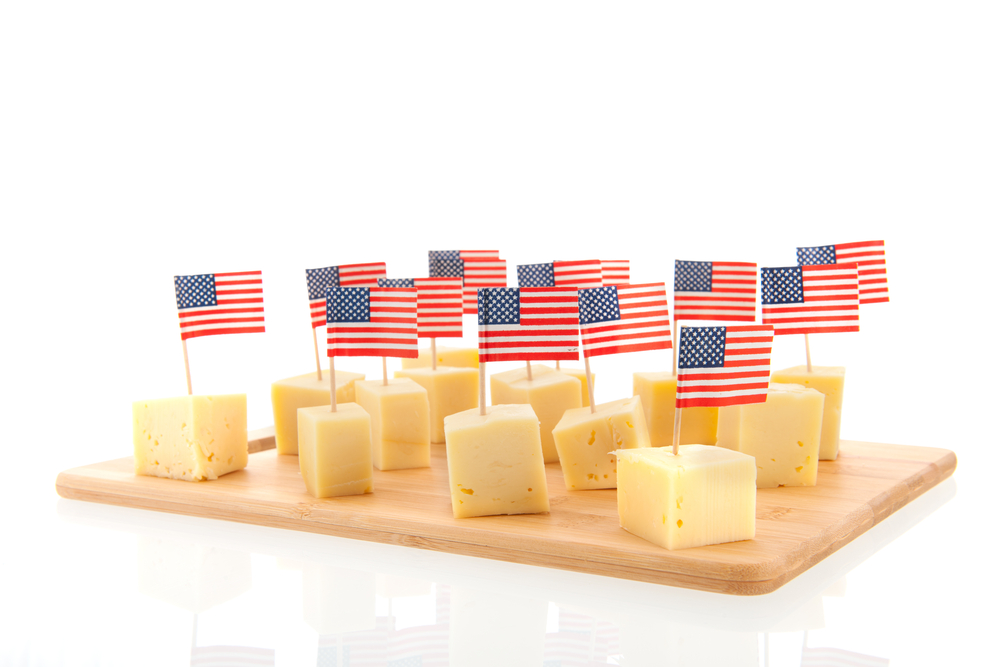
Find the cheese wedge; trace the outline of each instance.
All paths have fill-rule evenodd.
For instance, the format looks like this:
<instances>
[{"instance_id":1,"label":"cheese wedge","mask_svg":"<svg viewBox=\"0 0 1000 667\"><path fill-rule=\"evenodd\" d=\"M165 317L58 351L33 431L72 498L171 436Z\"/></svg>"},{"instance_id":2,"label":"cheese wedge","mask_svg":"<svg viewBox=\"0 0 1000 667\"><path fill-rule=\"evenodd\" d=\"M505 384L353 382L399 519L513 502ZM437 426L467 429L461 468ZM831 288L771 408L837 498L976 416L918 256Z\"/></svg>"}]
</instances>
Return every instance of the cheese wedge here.
<instances>
[{"instance_id":1,"label":"cheese wedge","mask_svg":"<svg viewBox=\"0 0 1000 667\"><path fill-rule=\"evenodd\" d=\"M298 408L324 405L329 406L331 402L329 377L324 370L323 381L318 380L315 372L300 375L273 382L271 386L272 407L275 429L275 443L278 454L298 454L297 413ZM336 373L337 393L337 403L355 402L354 382L365 379L363 374L338 369Z\"/></svg>"},{"instance_id":2,"label":"cheese wedge","mask_svg":"<svg viewBox=\"0 0 1000 667\"><path fill-rule=\"evenodd\" d=\"M594 414L589 407L567 410L553 431L553 436L558 453L565 483L568 490L617 488L617 460L613 451L651 446L639 397L635 396L628 399L614 401L596 406Z\"/></svg>"},{"instance_id":3,"label":"cheese wedge","mask_svg":"<svg viewBox=\"0 0 1000 667\"><path fill-rule=\"evenodd\" d=\"M479 365L478 348L454 348L437 346L437 365L443 366L478 369ZM431 366L430 348L419 349L417 358L402 358L402 368L407 369Z\"/></svg>"},{"instance_id":4,"label":"cheese wedge","mask_svg":"<svg viewBox=\"0 0 1000 667\"><path fill-rule=\"evenodd\" d=\"M650 435L652 447L672 446L676 396L676 376L668 372L642 372L633 374L633 394L640 396ZM715 445L718 417L718 408L708 407L697 407L683 409L681 424L680 444L698 444Z\"/></svg>"},{"instance_id":5,"label":"cheese wedge","mask_svg":"<svg viewBox=\"0 0 1000 667\"><path fill-rule=\"evenodd\" d=\"M357 402L371 417L371 446L374 466L380 470L391 470L430 467L430 419L428 391L409 378L393 378L386 386L382 380L362 381L356 383Z\"/></svg>"},{"instance_id":6,"label":"cheese wedge","mask_svg":"<svg viewBox=\"0 0 1000 667\"><path fill-rule=\"evenodd\" d=\"M136 474L194 481L213 480L224 474L246 467L248 460L246 395L241 394L227 395L210 395L184 396L133 402L133 429L134 463Z\"/></svg>"},{"instance_id":7,"label":"cheese wedge","mask_svg":"<svg viewBox=\"0 0 1000 667\"><path fill-rule=\"evenodd\" d=\"M587 382L585 369L560 367L558 371L564 374L577 379L581 384L581 395L582 407L589 407L590 405L588 388L586 382ZM596 375L592 371L591 376L591 380L594 384L596 389Z\"/></svg>"},{"instance_id":8,"label":"cheese wedge","mask_svg":"<svg viewBox=\"0 0 1000 667\"><path fill-rule=\"evenodd\" d=\"M486 415L481 415L478 408L445 417L446 451L454 518L545 512L549 511L546 479L537 418L529 405L495 405L486 408Z\"/></svg>"},{"instance_id":9,"label":"cheese wedge","mask_svg":"<svg viewBox=\"0 0 1000 667\"><path fill-rule=\"evenodd\" d=\"M329 405L302 408L298 411L299 437L299 468L308 492L316 498L321 498L370 493L374 490L372 464L371 429L369 415L356 403L338 404L336 412L331 412Z\"/></svg>"},{"instance_id":10,"label":"cheese wedge","mask_svg":"<svg viewBox=\"0 0 1000 667\"><path fill-rule=\"evenodd\" d=\"M828 367L812 366L812 372L807 372L805 366L798 366L778 371L772 372L771 381L776 383L797 384L820 391L825 396L819 457L820 460L836 460L839 450L842 406L845 380L845 367Z\"/></svg>"},{"instance_id":11,"label":"cheese wedge","mask_svg":"<svg viewBox=\"0 0 1000 667\"><path fill-rule=\"evenodd\" d=\"M678 456L673 456L671 447L618 450L618 508L621 527L633 534L670 550L752 539L755 533L756 473L753 457L723 448L701 445L680 446Z\"/></svg>"},{"instance_id":12,"label":"cheese wedge","mask_svg":"<svg viewBox=\"0 0 1000 667\"><path fill-rule=\"evenodd\" d=\"M559 458L552 435L552 430L562 417L566 410L582 407L580 381L542 364L532 364L532 381L527 380L527 367L522 367L509 371L494 374L490 376L491 404L496 405L529 404L538 418L540 425L540 433L545 463L557 462Z\"/></svg>"},{"instance_id":13,"label":"cheese wedge","mask_svg":"<svg viewBox=\"0 0 1000 667\"><path fill-rule=\"evenodd\" d=\"M718 446L748 454L756 458L757 488L773 488L781 486L816 486L824 399L823 393L799 385L770 383L765 403L720 407Z\"/></svg>"},{"instance_id":14,"label":"cheese wedge","mask_svg":"<svg viewBox=\"0 0 1000 667\"><path fill-rule=\"evenodd\" d=\"M437 369L426 368L405 369L394 373L395 378L408 378L419 384L427 391L430 414L431 443L445 443L444 418L452 414L478 407L478 371L474 369L439 366Z\"/></svg>"}]
</instances>

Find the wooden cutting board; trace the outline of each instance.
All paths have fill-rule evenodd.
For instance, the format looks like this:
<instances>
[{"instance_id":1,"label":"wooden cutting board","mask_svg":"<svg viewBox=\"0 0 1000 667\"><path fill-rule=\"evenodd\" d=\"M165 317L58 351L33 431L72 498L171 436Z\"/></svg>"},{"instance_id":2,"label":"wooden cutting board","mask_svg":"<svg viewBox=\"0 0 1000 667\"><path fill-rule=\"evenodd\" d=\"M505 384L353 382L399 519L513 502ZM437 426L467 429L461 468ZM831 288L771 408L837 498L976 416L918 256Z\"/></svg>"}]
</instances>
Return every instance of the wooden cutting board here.
<instances>
[{"instance_id":1,"label":"wooden cutting board","mask_svg":"<svg viewBox=\"0 0 1000 667\"><path fill-rule=\"evenodd\" d=\"M730 594L753 595L772 592L952 474L957 464L954 452L942 449L843 441L838 461L820 462L818 486L758 490L755 540L674 551L664 550L619 528L615 489L566 492L558 464L547 464L551 513L456 520L452 517L444 445L432 445L431 468L374 473L375 494L316 500L306 493L295 456L278 456L266 432L252 440L249 467L209 482L195 483L134 475L131 457L68 470L57 476L57 493L67 498L293 529Z\"/></svg>"}]
</instances>

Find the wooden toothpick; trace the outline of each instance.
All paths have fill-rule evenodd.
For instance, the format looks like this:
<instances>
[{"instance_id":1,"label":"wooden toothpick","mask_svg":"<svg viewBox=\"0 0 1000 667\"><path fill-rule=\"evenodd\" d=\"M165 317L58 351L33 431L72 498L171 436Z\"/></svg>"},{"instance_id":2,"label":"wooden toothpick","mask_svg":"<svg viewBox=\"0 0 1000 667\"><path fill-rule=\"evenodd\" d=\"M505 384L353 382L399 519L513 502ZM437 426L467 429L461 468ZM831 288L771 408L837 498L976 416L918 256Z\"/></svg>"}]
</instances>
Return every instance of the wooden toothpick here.
<instances>
[{"instance_id":1,"label":"wooden toothpick","mask_svg":"<svg viewBox=\"0 0 1000 667\"><path fill-rule=\"evenodd\" d=\"M594 414L596 410L593 386L591 372L589 362L589 357L585 356L584 358L587 387L591 413Z\"/></svg>"},{"instance_id":2,"label":"wooden toothpick","mask_svg":"<svg viewBox=\"0 0 1000 667\"><path fill-rule=\"evenodd\" d=\"M186 381L188 395L193 395L192 386L188 354L186 342L186 339L182 339L183 355L185 369Z\"/></svg>"},{"instance_id":3,"label":"wooden toothpick","mask_svg":"<svg viewBox=\"0 0 1000 667\"><path fill-rule=\"evenodd\" d=\"M436 340L437 338L431 337L430 342L431 364L432 370L436 370L437 366Z\"/></svg>"},{"instance_id":4,"label":"wooden toothpick","mask_svg":"<svg viewBox=\"0 0 1000 667\"><path fill-rule=\"evenodd\" d=\"M336 384L335 373L334 357L330 355L329 360L330 390L331 394L331 412L337 412Z\"/></svg>"},{"instance_id":5,"label":"wooden toothpick","mask_svg":"<svg viewBox=\"0 0 1000 667\"><path fill-rule=\"evenodd\" d=\"M679 350L678 333L678 322L675 318L674 322L673 341L673 349L671 354L672 360L672 375L676 377L677 375L677 367Z\"/></svg>"},{"instance_id":6,"label":"wooden toothpick","mask_svg":"<svg viewBox=\"0 0 1000 667\"><path fill-rule=\"evenodd\" d=\"M677 456L680 443L681 425L682 408L676 407L675 409L672 447L673 455Z\"/></svg>"},{"instance_id":7,"label":"wooden toothpick","mask_svg":"<svg viewBox=\"0 0 1000 667\"><path fill-rule=\"evenodd\" d=\"M316 331L316 327L312 327L312 331L314 346L315 358L317 374L317 378L320 383L323 379L322 375L322 371L319 352L318 349L318 344Z\"/></svg>"},{"instance_id":8,"label":"wooden toothpick","mask_svg":"<svg viewBox=\"0 0 1000 667\"><path fill-rule=\"evenodd\" d=\"M533 379L531 365L531 361L526 361L527 377L528 382L533 381Z\"/></svg>"},{"instance_id":9,"label":"wooden toothpick","mask_svg":"<svg viewBox=\"0 0 1000 667\"><path fill-rule=\"evenodd\" d=\"M806 364L807 372L810 373L812 372L812 367L810 347L808 333L804 334L806 357Z\"/></svg>"},{"instance_id":10,"label":"wooden toothpick","mask_svg":"<svg viewBox=\"0 0 1000 667\"><path fill-rule=\"evenodd\" d=\"M560 360L557 359L555 362L555 366L556 370L561 370L560 365Z\"/></svg>"},{"instance_id":11,"label":"wooden toothpick","mask_svg":"<svg viewBox=\"0 0 1000 667\"><path fill-rule=\"evenodd\" d=\"M479 365L479 397L480 415L485 417L486 413L486 363L481 361Z\"/></svg>"},{"instance_id":12,"label":"wooden toothpick","mask_svg":"<svg viewBox=\"0 0 1000 667\"><path fill-rule=\"evenodd\" d=\"M383 386L388 386L387 367L387 359L383 355L382 360Z\"/></svg>"}]
</instances>

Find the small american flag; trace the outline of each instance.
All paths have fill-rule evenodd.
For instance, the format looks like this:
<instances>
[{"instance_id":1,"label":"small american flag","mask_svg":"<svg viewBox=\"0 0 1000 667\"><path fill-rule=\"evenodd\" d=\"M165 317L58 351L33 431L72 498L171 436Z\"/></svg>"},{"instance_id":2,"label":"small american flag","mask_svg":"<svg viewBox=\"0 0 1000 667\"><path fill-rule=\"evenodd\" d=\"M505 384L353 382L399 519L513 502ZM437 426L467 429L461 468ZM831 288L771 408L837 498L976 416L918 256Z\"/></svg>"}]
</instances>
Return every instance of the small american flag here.
<instances>
[{"instance_id":1,"label":"small american flag","mask_svg":"<svg viewBox=\"0 0 1000 667\"><path fill-rule=\"evenodd\" d=\"M262 282L262 271L239 272L174 276L175 292L182 340L203 336L240 333L260 333L265 331Z\"/></svg>"},{"instance_id":2,"label":"small american flag","mask_svg":"<svg viewBox=\"0 0 1000 667\"><path fill-rule=\"evenodd\" d=\"M435 278L389 279L381 278L378 282L378 287L409 288L417 288L417 334L419 338L462 337L463 294L461 278Z\"/></svg>"},{"instance_id":3,"label":"small american flag","mask_svg":"<svg viewBox=\"0 0 1000 667\"><path fill-rule=\"evenodd\" d=\"M598 287L603 285L601 260L583 260L581 261L556 261L549 263L518 265L517 269L519 287L575 287L579 289Z\"/></svg>"},{"instance_id":4,"label":"small american flag","mask_svg":"<svg viewBox=\"0 0 1000 667\"><path fill-rule=\"evenodd\" d=\"M628 284L630 279L630 272L629 260L601 260L602 276L602 282L603 286Z\"/></svg>"},{"instance_id":5,"label":"small american flag","mask_svg":"<svg viewBox=\"0 0 1000 667\"><path fill-rule=\"evenodd\" d=\"M570 287L523 287L519 288L481 288L478 293L479 354L480 362L540 360L575 360L579 358L578 289Z\"/></svg>"},{"instance_id":6,"label":"small american flag","mask_svg":"<svg viewBox=\"0 0 1000 667\"><path fill-rule=\"evenodd\" d=\"M855 263L786 267L761 269L762 321L774 326L776 335L859 331L859 306L858 273Z\"/></svg>"},{"instance_id":7,"label":"small american flag","mask_svg":"<svg viewBox=\"0 0 1000 667\"><path fill-rule=\"evenodd\" d=\"M756 321L756 264L744 262L708 262L675 260L674 305L674 320L706 320L752 322Z\"/></svg>"},{"instance_id":8,"label":"small american flag","mask_svg":"<svg viewBox=\"0 0 1000 667\"><path fill-rule=\"evenodd\" d=\"M879 240L812 247L797 247L798 265L836 264L841 263L856 263L858 267L860 304L880 303L889 301L885 260L884 241Z\"/></svg>"},{"instance_id":9,"label":"small american flag","mask_svg":"<svg viewBox=\"0 0 1000 667\"><path fill-rule=\"evenodd\" d=\"M477 289L483 287L505 287L507 283L506 260L499 259L499 250L456 250L452 251L429 251L429 277L460 277L463 281L463 313L474 315L477 311Z\"/></svg>"},{"instance_id":10,"label":"small american flag","mask_svg":"<svg viewBox=\"0 0 1000 667\"><path fill-rule=\"evenodd\" d=\"M770 360L774 329L768 325L747 326L681 327L680 332L676 407L716 407L765 402L770 372Z\"/></svg>"},{"instance_id":11,"label":"small american flag","mask_svg":"<svg viewBox=\"0 0 1000 667\"><path fill-rule=\"evenodd\" d=\"M306 270L307 283L309 298L311 319L313 328L317 328L326 324L326 309L325 292L328 287L376 287L378 279L386 277L386 265L383 261L375 263L351 264Z\"/></svg>"},{"instance_id":12,"label":"small american flag","mask_svg":"<svg viewBox=\"0 0 1000 667\"><path fill-rule=\"evenodd\" d=\"M417 289L370 287L333 287L326 290L327 357L346 356L417 357Z\"/></svg>"},{"instance_id":13,"label":"small american flag","mask_svg":"<svg viewBox=\"0 0 1000 667\"><path fill-rule=\"evenodd\" d=\"M671 327L664 283L612 286L579 290L580 327L582 331L584 356L588 357L619 353L672 348Z\"/></svg>"}]
</instances>

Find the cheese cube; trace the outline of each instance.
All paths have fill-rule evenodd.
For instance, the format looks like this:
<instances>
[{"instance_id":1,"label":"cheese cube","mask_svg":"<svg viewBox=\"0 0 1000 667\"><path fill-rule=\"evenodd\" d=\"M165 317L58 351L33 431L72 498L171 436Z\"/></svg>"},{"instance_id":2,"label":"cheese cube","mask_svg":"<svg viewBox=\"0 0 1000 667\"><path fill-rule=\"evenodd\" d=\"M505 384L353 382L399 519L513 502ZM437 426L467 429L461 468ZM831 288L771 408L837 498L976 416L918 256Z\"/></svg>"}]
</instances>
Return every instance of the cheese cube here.
<instances>
[{"instance_id":1,"label":"cheese cube","mask_svg":"<svg viewBox=\"0 0 1000 667\"><path fill-rule=\"evenodd\" d=\"M615 488L617 484L617 461L613 451L620 449L650 447L649 435L639 397L634 397L598 405L594 414L589 407L567 410L553 431L553 435L567 489L598 489Z\"/></svg>"},{"instance_id":2,"label":"cheese cube","mask_svg":"<svg viewBox=\"0 0 1000 667\"><path fill-rule=\"evenodd\" d=\"M755 533L756 471L753 457L722 448L702 445L679 446L679 454L674 457L671 447L618 450L618 489L617 494L620 525L626 530L655 544L671 550L752 539Z\"/></svg>"},{"instance_id":3,"label":"cheese cube","mask_svg":"<svg viewBox=\"0 0 1000 667\"><path fill-rule=\"evenodd\" d=\"M134 462L136 474L194 481L213 480L224 474L247 467L248 458L246 395L241 394L184 396L133 402L133 428Z\"/></svg>"},{"instance_id":4,"label":"cheese cube","mask_svg":"<svg viewBox=\"0 0 1000 667\"><path fill-rule=\"evenodd\" d=\"M540 433L545 463L554 462L559 460L552 435L552 430L562 417L566 410L582 407L580 381L544 365L532 364L532 381L527 380L527 367L521 367L513 370L490 375L491 401L492 405L530 404L540 423Z\"/></svg>"},{"instance_id":5,"label":"cheese cube","mask_svg":"<svg viewBox=\"0 0 1000 667\"><path fill-rule=\"evenodd\" d=\"M676 376L668 372L642 372L633 374L633 394L640 396L653 447L672 446L676 396ZM698 444L715 445L718 416L718 408L710 407L697 407L683 409L681 424L680 444Z\"/></svg>"},{"instance_id":6,"label":"cheese cube","mask_svg":"<svg viewBox=\"0 0 1000 667\"><path fill-rule=\"evenodd\" d=\"M478 369L479 365L478 348L454 348L437 346L437 365L443 366ZM407 369L431 366L430 348L419 349L417 358L402 358L402 368Z\"/></svg>"},{"instance_id":7,"label":"cheese cube","mask_svg":"<svg viewBox=\"0 0 1000 667\"><path fill-rule=\"evenodd\" d=\"M322 381L318 380L316 373L312 372L272 382L271 395L275 432L275 443L278 454L298 454L297 413L298 408L326 405L330 406L330 377L324 372ZM354 382L365 378L364 374L338 370L336 374L337 392L337 403L355 402Z\"/></svg>"},{"instance_id":8,"label":"cheese cube","mask_svg":"<svg viewBox=\"0 0 1000 667\"><path fill-rule=\"evenodd\" d=\"M428 391L409 378L393 378L385 385L382 380L356 382L357 403L371 416L371 440L373 463L380 470L389 470L430 467L430 419Z\"/></svg>"},{"instance_id":9,"label":"cheese cube","mask_svg":"<svg viewBox=\"0 0 1000 667\"><path fill-rule=\"evenodd\" d=\"M748 454L756 459L758 488L773 488L781 486L816 486L824 397L822 393L799 385L770 383L766 402L720 408L718 446Z\"/></svg>"},{"instance_id":10,"label":"cheese cube","mask_svg":"<svg viewBox=\"0 0 1000 667\"><path fill-rule=\"evenodd\" d=\"M425 368L406 369L394 372L396 378L408 378L419 384L427 391L430 414L430 442L435 443L444 443L444 418L449 415L479 407L478 371L471 368L459 368L439 366L437 369Z\"/></svg>"},{"instance_id":11,"label":"cheese cube","mask_svg":"<svg viewBox=\"0 0 1000 667\"><path fill-rule=\"evenodd\" d=\"M495 405L486 408L486 415L481 415L478 408L445 417L446 450L454 518L545 512L549 511L546 479L537 418L530 405Z\"/></svg>"},{"instance_id":12,"label":"cheese cube","mask_svg":"<svg viewBox=\"0 0 1000 667\"><path fill-rule=\"evenodd\" d=\"M800 385L820 391L825 396L819 457L820 460L835 460L839 454L840 431L842 406L845 378L845 367L825 367L813 366L812 372L807 372L805 366L795 367L773 372L770 379L774 382Z\"/></svg>"},{"instance_id":13,"label":"cheese cube","mask_svg":"<svg viewBox=\"0 0 1000 667\"><path fill-rule=\"evenodd\" d=\"M590 407L589 397L589 393L586 382L587 382L585 369L560 367L558 371L575 378L581 382L581 395L582 407ZM592 371L591 376L591 382L596 386L596 376Z\"/></svg>"},{"instance_id":14,"label":"cheese cube","mask_svg":"<svg viewBox=\"0 0 1000 667\"><path fill-rule=\"evenodd\" d=\"M371 420L367 412L355 403L338 404L336 412L332 412L329 405L300 408L298 412L299 456L300 471L309 493L315 497L320 498L371 493L374 488L373 481L371 435Z\"/></svg>"}]
</instances>

